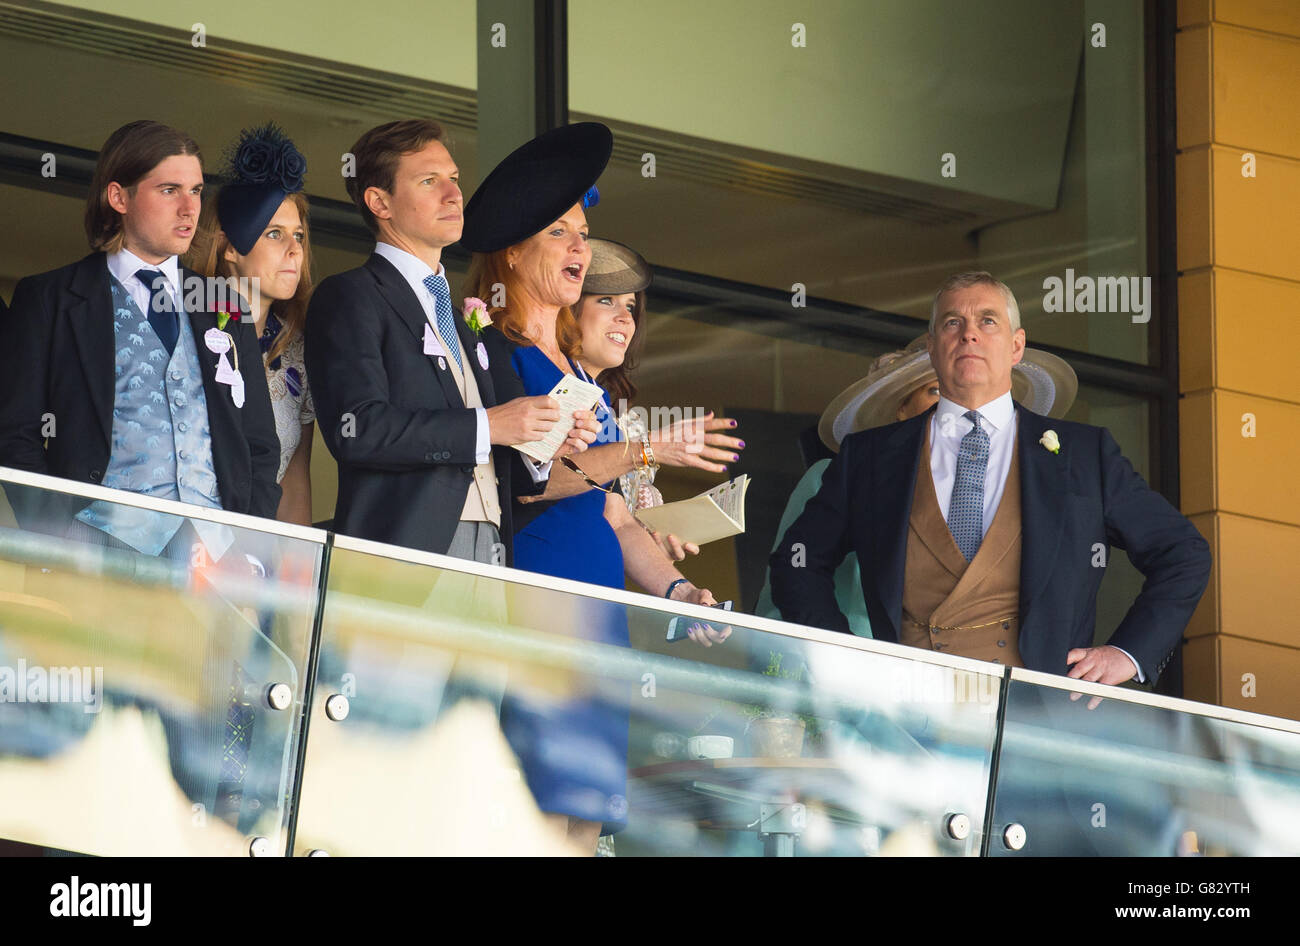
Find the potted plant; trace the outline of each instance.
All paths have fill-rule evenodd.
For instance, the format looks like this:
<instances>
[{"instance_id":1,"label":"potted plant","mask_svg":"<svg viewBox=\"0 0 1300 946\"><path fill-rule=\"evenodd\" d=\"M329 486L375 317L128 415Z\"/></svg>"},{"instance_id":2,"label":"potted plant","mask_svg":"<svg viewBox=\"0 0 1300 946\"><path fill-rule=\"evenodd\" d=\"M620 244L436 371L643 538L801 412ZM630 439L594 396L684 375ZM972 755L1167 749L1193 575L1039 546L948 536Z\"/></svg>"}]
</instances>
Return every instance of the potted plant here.
<instances>
[{"instance_id":1,"label":"potted plant","mask_svg":"<svg viewBox=\"0 0 1300 946\"><path fill-rule=\"evenodd\" d=\"M748 703L741 712L750 720L747 727L751 756L755 758L799 758L802 754L805 736L815 739L819 734L815 718L795 713L786 708ZM764 676L800 682L804 681L804 670L801 666L792 670L783 666L784 654L771 650L766 667L762 671Z\"/></svg>"}]
</instances>

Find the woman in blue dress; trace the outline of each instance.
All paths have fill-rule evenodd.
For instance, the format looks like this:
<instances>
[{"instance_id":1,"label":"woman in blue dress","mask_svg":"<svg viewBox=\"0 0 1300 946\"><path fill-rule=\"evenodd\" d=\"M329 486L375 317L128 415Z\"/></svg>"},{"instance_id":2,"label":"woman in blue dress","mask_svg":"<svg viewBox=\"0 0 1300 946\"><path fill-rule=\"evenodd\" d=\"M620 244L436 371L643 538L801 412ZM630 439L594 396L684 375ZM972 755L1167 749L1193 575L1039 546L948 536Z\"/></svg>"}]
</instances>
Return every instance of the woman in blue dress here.
<instances>
[{"instance_id":1,"label":"woman in blue dress","mask_svg":"<svg viewBox=\"0 0 1300 946\"><path fill-rule=\"evenodd\" d=\"M577 361L582 336L571 308L577 303L591 258L584 211L612 148L612 136L602 124L578 123L543 134L507 157L484 181L466 207L462 244L474 254L466 281L467 312L480 300L505 300L490 310L491 326L481 332L487 359L498 364L508 359L531 395L547 395L566 374L589 380ZM624 444L604 402L595 411L602 428L598 443L580 455L582 466L572 470L555 463L543 502L520 505L515 514L514 565L518 568L621 590L626 575L650 592L707 606L716 603L712 595L685 579L646 530L631 515L613 481L636 465L654 463L645 445ZM570 841L592 851L599 836L626 826L627 700L591 694L560 700L511 691L502 702L502 728L521 764L536 802ZM593 597L582 601L578 626L564 629L602 644L629 645L625 608ZM698 640L707 644L724 639L729 632L710 629L708 640L700 630Z\"/></svg>"}]
</instances>

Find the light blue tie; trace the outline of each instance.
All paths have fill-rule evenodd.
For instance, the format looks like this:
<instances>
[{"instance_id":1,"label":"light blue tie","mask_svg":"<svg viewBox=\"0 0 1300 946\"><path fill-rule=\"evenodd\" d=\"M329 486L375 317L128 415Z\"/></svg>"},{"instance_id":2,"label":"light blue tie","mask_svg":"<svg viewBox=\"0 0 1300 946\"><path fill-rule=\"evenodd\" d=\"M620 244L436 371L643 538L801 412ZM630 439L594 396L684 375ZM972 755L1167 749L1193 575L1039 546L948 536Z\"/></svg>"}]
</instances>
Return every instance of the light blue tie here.
<instances>
[{"instance_id":1,"label":"light blue tie","mask_svg":"<svg viewBox=\"0 0 1300 946\"><path fill-rule=\"evenodd\" d=\"M444 276L435 273L425 277L423 283L433 297L437 329L450 353L463 373L464 368L459 341L456 331L449 286Z\"/></svg>"},{"instance_id":2,"label":"light blue tie","mask_svg":"<svg viewBox=\"0 0 1300 946\"><path fill-rule=\"evenodd\" d=\"M969 562L975 557L983 537L984 485L990 450L989 435L980 428L980 415L973 409L962 415L974 424L972 430L965 435L960 442L956 474L947 519L950 530L964 558Z\"/></svg>"}]
</instances>

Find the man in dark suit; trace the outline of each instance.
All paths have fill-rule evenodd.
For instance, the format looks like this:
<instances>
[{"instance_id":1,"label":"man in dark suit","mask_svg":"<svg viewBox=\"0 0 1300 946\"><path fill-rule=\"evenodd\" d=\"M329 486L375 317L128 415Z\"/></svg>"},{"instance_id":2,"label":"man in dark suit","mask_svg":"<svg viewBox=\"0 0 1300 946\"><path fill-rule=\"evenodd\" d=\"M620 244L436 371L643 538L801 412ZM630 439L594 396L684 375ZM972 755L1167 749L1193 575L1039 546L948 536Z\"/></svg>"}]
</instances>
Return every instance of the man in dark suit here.
<instances>
[{"instance_id":1,"label":"man in dark suit","mask_svg":"<svg viewBox=\"0 0 1300 946\"><path fill-rule=\"evenodd\" d=\"M155 121L136 121L115 130L100 150L87 203L84 226L93 252L78 262L20 281L0 331L0 465L195 505L274 519L282 492L276 481L280 452L261 354L253 325L238 318L238 296L226 295L177 262L190 244L199 215L203 176L198 147L190 137ZM200 636L218 653L235 647L236 661L209 660L199 672L203 706L229 704L224 719L193 707L157 706L171 749L174 775L193 801L235 820L257 715L239 697L265 643L238 603L213 610L206 594L193 590L176 596L182 607L166 613L181 634ZM8 485L5 493L24 528L87 544L169 560L180 568L215 566L208 574L263 575L274 560L271 540L259 531L233 529L222 522L171 515L131 504ZM32 571L26 587L40 596L44 575ZM105 615L109 634L116 619Z\"/></svg>"},{"instance_id":2,"label":"man in dark suit","mask_svg":"<svg viewBox=\"0 0 1300 946\"><path fill-rule=\"evenodd\" d=\"M561 418L556 403L547 397L529 397L506 359L491 358L454 306L440 257L443 248L459 240L463 222L459 172L442 140L442 127L429 120L403 120L370 129L352 147L356 173L347 179L347 189L377 241L375 250L361 267L324 279L313 293L305 328L305 357L322 434L340 469L334 528L344 534L494 564L510 563L512 489L523 495L542 491L549 473L507 446L539 439ZM585 411L581 427L570 434L569 449L581 449L596 436L595 418Z\"/></svg>"},{"instance_id":3,"label":"man in dark suit","mask_svg":"<svg viewBox=\"0 0 1300 946\"><path fill-rule=\"evenodd\" d=\"M875 638L1114 685L1135 677L1154 681L1168 662L1205 587L1211 567L1208 545L1186 518L1144 483L1105 428L1042 417L1010 401L1011 369L1023 356L1025 337L1011 290L985 272L951 277L934 297L928 347L942 395L937 406L916 418L850 435L825 475L822 487L771 557L773 599L787 621L848 632L848 623L835 604L832 574L849 550L857 553L864 595ZM1094 647L1096 596L1112 546L1124 549L1146 579L1143 589L1106 644Z\"/></svg>"},{"instance_id":4,"label":"man in dark suit","mask_svg":"<svg viewBox=\"0 0 1300 946\"><path fill-rule=\"evenodd\" d=\"M190 137L157 122L139 120L116 130L100 150L84 220L93 252L78 262L20 281L0 331L0 465L273 519L281 493L276 481L279 447L258 345L252 326L217 312L203 281L177 262L190 243L198 215L203 179L199 150ZM66 507L51 494L41 498L39 510L20 502L16 510L34 528L61 532L75 512L81 538L100 536L106 544L158 555L180 532L181 520L152 513L132 521L122 507L70 499ZM214 558L219 558L232 537L207 522L198 527Z\"/></svg>"}]
</instances>

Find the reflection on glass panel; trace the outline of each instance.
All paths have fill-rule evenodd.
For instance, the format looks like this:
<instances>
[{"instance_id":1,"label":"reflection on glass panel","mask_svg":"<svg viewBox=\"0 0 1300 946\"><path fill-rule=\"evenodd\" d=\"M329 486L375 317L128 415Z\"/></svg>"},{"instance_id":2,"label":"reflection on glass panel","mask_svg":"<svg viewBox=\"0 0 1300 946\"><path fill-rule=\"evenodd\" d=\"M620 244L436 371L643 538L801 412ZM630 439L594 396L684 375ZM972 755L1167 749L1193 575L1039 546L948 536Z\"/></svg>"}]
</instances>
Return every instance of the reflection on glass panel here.
<instances>
[{"instance_id":1,"label":"reflection on glass panel","mask_svg":"<svg viewBox=\"0 0 1300 946\"><path fill-rule=\"evenodd\" d=\"M696 413L711 410L739 421L736 433L747 445L726 476L750 475L744 534L712 543L689 562L689 572L696 584L712 589L721 599L734 598L742 610L751 611L766 577L767 559L776 541L782 511L810 462L830 453L816 435L816 424L823 410L839 392L866 375L873 359L893 346L860 341L850 351L825 347L809 336L785 337L783 325L733 312L725 321L704 308L657 303L652 288L646 330L647 346L635 376L640 389L635 402L650 411L666 408ZM693 469L662 466L654 481L667 502L691 498L722 481L724 476Z\"/></svg>"},{"instance_id":2,"label":"reflection on glass panel","mask_svg":"<svg viewBox=\"0 0 1300 946\"><path fill-rule=\"evenodd\" d=\"M1293 856L1300 852L1300 832L1294 814L1300 807L1300 734L1108 698L1089 711L1090 696L1073 701L1069 690L1028 682L1044 675L1028 675L1011 681L997 777L992 856L1012 853L1001 840L1006 826L1019 823L1026 833L1021 855L1078 856Z\"/></svg>"},{"instance_id":3,"label":"reflection on glass panel","mask_svg":"<svg viewBox=\"0 0 1300 946\"><path fill-rule=\"evenodd\" d=\"M5 481L0 512L0 798L0 838L88 854L213 855L248 856L257 838L256 853L281 853L285 850L305 679L322 546L318 543L135 506L129 494L99 489L89 497ZM135 550L152 542L164 543L158 555Z\"/></svg>"},{"instance_id":4,"label":"reflection on glass panel","mask_svg":"<svg viewBox=\"0 0 1300 946\"><path fill-rule=\"evenodd\" d=\"M215 175L241 130L272 120L282 126L307 160L306 191L318 212L326 199L339 204L313 216L316 280L361 261L335 247L339 225L361 227L346 191L340 161L364 130L390 120L428 115L449 131L452 150L468 182L477 182L477 85L476 6L473 0L441 0L437 5L437 55L431 55L428 30L409 28L414 20L426 24L429 11L401 0L366 3L364 31L338 28L356 18L356 6L339 0L321 0L308 7L237 0L205 8L200 15L181 12L168 0L114 0L69 6L50 4L7 5L0 12L0 74L6 88L27 88L23 96L8 96L0 133L45 143L60 157L54 181L38 160L14 161L0 198L8 216L30 222L0 235L0 293L25 275L46 271L86 254L82 199L60 149L96 152L115 128L145 116L185 131L199 143L207 172Z\"/></svg>"},{"instance_id":5,"label":"reflection on glass panel","mask_svg":"<svg viewBox=\"0 0 1300 946\"><path fill-rule=\"evenodd\" d=\"M203 10L203 38L214 47L229 42L270 47L287 54L296 54L337 63L383 69L416 78L473 89L476 84L475 3L471 0L438 0L435 11L437 26L437 55L429 55L429 37L410 34L412 20L420 11L405 0L370 0L365 7L365 29L348 29L344 25L357 16L357 8L344 0L316 0L309 9L298 5L270 6L251 0L232 0ZM191 33L194 17L178 13L170 0L84 0L63 6L68 15L84 16L87 11Z\"/></svg>"},{"instance_id":6,"label":"reflection on glass panel","mask_svg":"<svg viewBox=\"0 0 1300 946\"><path fill-rule=\"evenodd\" d=\"M1152 403L1149 398L1081 383L1073 408L1066 414L1066 419L1107 428L1136 471L1150 483L1151 467L1150 447L1151 443Z\"/></svg>"},{"instance_id":7,"label":"reflection on glass panel","mask_svg":"<svg viewBox=\"0 0 1300 946\"><path fill-rule=\"evenodd\" d=\"M512 853L592 853L567 826L573 818L613 836L616 855L969 855L979 853L1000 678L973 670L973 662L922 662L861 648L872 645L804 640L732 623L730 638L707 649L679 637L690 623L636 595L613 601L587 595L605 589L559 581L554 589L506 580L511 573L488 569L477 575L370 554L385 548L341 539L332 553L295 848L298 854ZM597 627L627 623L629 648L598 641Z\"/></svg>"},{"instance_id":8,"label":"reflection on glass panel","mask_svg":"<svg viewBox=\"0 0 1300 946\"><path fill-rule=\"evenodd\" d=\"M1144 23L1141 5L1115 0L1044 4L1031 0L884 0L806 5L795 11L779 0L727 0L715 3L572 0L569 6L570 105L574 118L604 120L616 133L615 157L600 184L605 198L590 216L592 232L631 244L653 263L790 292L797 282L811 295L926 319L934 288L951 272L988 268L1016 290L1031 337L1050 344L1138 362L1148 361L1147 326L1137 299L1089 308L1046 301L1044 279L1144 277L1147 268ZM619 50L616 68L601 50Z\"/></svg>"}]
</instances>

